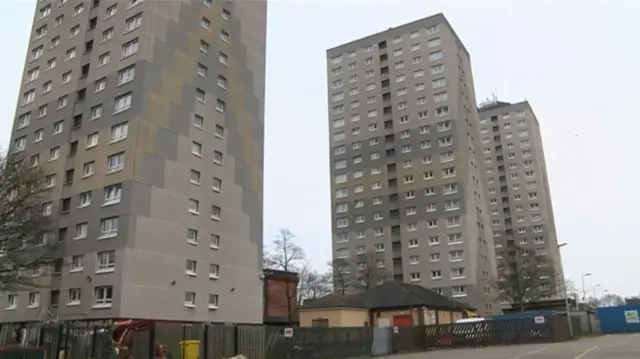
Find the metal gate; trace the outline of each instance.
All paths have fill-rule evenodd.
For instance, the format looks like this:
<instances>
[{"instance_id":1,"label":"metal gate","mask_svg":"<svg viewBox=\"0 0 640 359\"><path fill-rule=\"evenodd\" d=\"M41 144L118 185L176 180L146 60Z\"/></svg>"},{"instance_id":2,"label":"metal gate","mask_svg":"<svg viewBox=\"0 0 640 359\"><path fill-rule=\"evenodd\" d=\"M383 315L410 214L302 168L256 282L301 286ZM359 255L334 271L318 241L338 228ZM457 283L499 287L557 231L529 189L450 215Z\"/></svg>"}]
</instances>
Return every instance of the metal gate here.
<instances>
[{"instance_id":1,"label":"metal gate","mask_svg":"<svg viewBox=\"0 0 640 359\"><path fill-rule=\"evenodd\" d=\"M391 354L391 328L373 328L372 355L384 355Z\"/></svg>"}]
</instances>

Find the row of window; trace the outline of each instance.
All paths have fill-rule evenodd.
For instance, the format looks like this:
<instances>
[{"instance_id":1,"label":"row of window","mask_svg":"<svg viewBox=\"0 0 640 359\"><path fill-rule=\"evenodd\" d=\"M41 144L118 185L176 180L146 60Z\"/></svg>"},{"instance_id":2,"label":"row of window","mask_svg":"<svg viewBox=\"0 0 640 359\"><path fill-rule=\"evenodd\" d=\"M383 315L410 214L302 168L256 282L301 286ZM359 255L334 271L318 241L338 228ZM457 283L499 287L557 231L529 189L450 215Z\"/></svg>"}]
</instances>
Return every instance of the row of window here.
<instances>
[{"instance_id":1,"label":"row of window","mask_svg":"<svg viewBox=\"0 0 640 359\"><path fill-rule=\"evenodd\" d=\"M480 120L480 124L485 124L491 122L496 122L499 120L498 116L491 116L489 117L485 117ZM525 110L518 110L514 112L515 117L525 117L526 113ZM509 113L505 113L500 116L500 120L501 119L507 120L511 118L511 114Z\"/></svg>"},{"instance_id":2,"label":"row of window","mask_svg":"<svg viewBox=\"0 0 640 359\"><path fill-rule=\"evenodd\" d=\"M347 93L350 96L354 96L359 94L359 88L356 83L358 82L359 78L358 74L354 74L349 76L346 80L348 84L356 86L349 89ZM437 64L429 67L429 73L432 75L436 75L444 73L444 64ZM331 95L332 102L338 102L345 99L345 92L339 91L341 92L336 92ZM345 83L343 79L338 79L331 82L331 86L333 90L341 89ZM425 70L423 69L412 70L412 77L415 79L421 78L425 76ZM407 74L401 73L396 75L395 80L395 84L403 84L407 79ZM428 60L433 61L442 59L442 52L438 52L430 55ZM366 84L364 88L366 92L375 89L375 83L371 82ZM421 64L423 60L422 56L413 57L412 63L415 65ZM372 78L376 75L374 70L367 70L365 73L365 78ZM396 71L404 68L404 62L400 61L395 64ZM443 86L435 86L434 89Z\"/></svg>"},{"instance_id":3,"label":"row of window","mask_svg":"<svg viewBox=\"0 0 640 359\"><path fill-rule=\"evenodd\" d=\"M527 120L523 118L518 120L517 121L517 126L522 127L526 126L527 124ZM512 125L513 124L509 122L505 122L504 124L503 122L503 128L506 129L510 129ZM486 134L489 132L489 128L485 127L484 127L480 129L480 133L482 134ZM496 126L494 126L493 130L496 131Z\"/></svg>"},{"instance_id":4,"label":"row of window","mask_svg":"<svg viewBox=\"0 0 640 359\"><path fill-rule=\"evenodd\" d=\"M540 225L536 225L532 226L532 230L531 228L532 233L543 233L544 231L544 227L541 223ZM527 229L525 227L521 227L517 229L517 233L519 234L523 234L527 233ZM493 237L500 237L502 236L502 232L500 231L494 231L493 233Z\"/></svg>"},{"instance_id":5,"label":"row of window","mask_svg":"<svg viewBox=\"0 0 640 359\"><path fill-rule=\"evenodd\" d=\"M92 307L98 309L111 308L113 301L113 286L98 286L93 289ZM81 304L82 292L80 288L71 288L67 290L67 306L76 306ZM27 308L38 308L41 304L40 302L41 292L30 292L27 296ZM7 305L6 310L16 310L20 304L21 294L7 294ZM49 295L49 306L53 308L59 307L61 299L61 292L57 290L52 290Z\"/></svg>"},{"instance_id":6,"label":"row of window","mask_svg":"<svg viewBox=\"0 0 640 359\"><path fill-rule=\"evenodd\" d=\"M115 250L109 250L96 253L96 258L95 273L106 273L115 271L116 255ZM85 254L73 255L70 260L69 271L71 273L83 272L85 268ZM54 262L52 275L57 275L61 274L65 265L65 261L64 258L57 258Z\"/></svg>"},{"instance_id":7,"label":"row of window","mask_svg":"<svg viewBox=\"0 0 640 359\"><path fill-rule=\"evenodd\" d=\"M345 54L338 54L330 58L330 64L340 64L343 60ZM440 29L438 24L425 29L426 35L432 35L438 33ZM361 49L364 53L368 53L373 51L375 46L374 44L365 46ZM420 35L420 31L416 30L417 31L413 31L409 34L409 38L412 39L418 38ZM357 54L357 50L349 50L346 55L347 58L354 58ZM398 43L401 41L402 37L394 37L393 43ZM399 38L400 41L395 40Z\"/></svg>"},{"instance_id":8,"label":"row of window","mask_svg":"<svg viewBox=\"0 0 640 359\"><path fill-rule=\"evenodd\" d=\"M95 309L101 309L110 308L113 303L113 286L98 286L93 289L93 300L92 307ZM82 296L82 292L81 288L71 288L67 290L66 306L77 306L81 304ZM31 292L27 294L27 308L39 308L41 304L41 292ZM49 293L49 302L48 307L53 308L58 308L61 304L61 291L54 290ZM9 294L7 297L7 305L6 310L14 310L19 308L21 295L17 294ZM185 292L185 300L184 305L188 308L194 308L196 304L196 292ZM208 308L214 310L219 308L219 295L212 293L208 293Z\"/></svg>"},{"instance_id":9,"label":"row of window","mask_svg":"<svg viewBox=\"0 0 640 359\"><path fill-rule=\"evenodd\" d=\"M525 244L532 243L538 245L546 243L545 242L545 240L544 236L534 236L530 242L528 238L519 238L518 242L522 245L527 245ZM503 247L503 245L499 243L495 245L495 248L498 249Z\"/></svg>"},{"instance_id":10,"label":"row of window","mask_svg":"<svg viewBox=\"0 0 640 359\"><path fill-rule=\"evenodd\" d=\"M432 80L432 90L438 90L447 86L447 81L445 77L443 77ZM339 115L345 112L348 107L344 104L340 104L332 106L331 111L331 115ZM440 103L445 101L449 98L445 90L435 93L433 99L435 103ZM426 90L426 86L424 82L414 84L414 92L420 92ZM378 101L376 95L372 95L367 97L366 98L366 103L370 105L374 104ZM396 95L400 97L406 96L408 92L406 86L397 90ZM427 101L426 96L419 96L416 100L416 105L426 105ZM359 100L354 100L349 103L348 108L351 109L355 109L359 108L360 104ZM377 86L374 82L365 85L365 91L367 92L375 90ZM349 95L355 96L360 93L359 89L355 88L349 91ZM344 93L342 92L335 94L337 102L344 99ZM420 71L416 72L416 78L424 77L424 73ZM408 105L405 101L405 106L409 106ZM341 84L337 87L340 88Z\"/></svg>"},{"instance_id":11,"label":"row of window","mask_svg":"<svg viewBox=\"0 0 640 359\"><path fill-rule=\"evenodd\" d=\"M458 214L454 216L449 216L443 219L447 228L459 227L461 224L461 218ZM344 229L349 227L349 219L345 217L336 218L336 227L339 229ZM433 219L425 222L428 229L433 229L438 228L441 223L438 219ZM407 231L414 231L418 230L418 222L410 222L412 223L407 223L406 227ZM373 231L376 236L380 236L384 235L384 228L377 228Z\"/></svg>"}]
</instances>

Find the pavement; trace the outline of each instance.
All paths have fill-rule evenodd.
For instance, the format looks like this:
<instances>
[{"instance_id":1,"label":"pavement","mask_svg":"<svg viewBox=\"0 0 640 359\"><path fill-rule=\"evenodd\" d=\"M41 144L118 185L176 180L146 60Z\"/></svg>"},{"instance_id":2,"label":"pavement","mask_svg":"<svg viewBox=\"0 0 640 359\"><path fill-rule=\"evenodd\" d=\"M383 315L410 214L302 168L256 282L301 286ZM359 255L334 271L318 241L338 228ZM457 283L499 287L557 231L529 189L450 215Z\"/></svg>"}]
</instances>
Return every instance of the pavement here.
<instances>
[{"instance_id":1,"label":"pavement","mask_svg":"<svg viewBox=\"0 0 640 359\"><path fill-rule=\"evenodd\" d=\"M435 351L397 355L388 358L399 359L527 359L640 359L640 333L631 334L607 335L582 339L568 342L545 344L534 344L490 347L486 348L439 350Z\"/></svg>"}]
</instances>

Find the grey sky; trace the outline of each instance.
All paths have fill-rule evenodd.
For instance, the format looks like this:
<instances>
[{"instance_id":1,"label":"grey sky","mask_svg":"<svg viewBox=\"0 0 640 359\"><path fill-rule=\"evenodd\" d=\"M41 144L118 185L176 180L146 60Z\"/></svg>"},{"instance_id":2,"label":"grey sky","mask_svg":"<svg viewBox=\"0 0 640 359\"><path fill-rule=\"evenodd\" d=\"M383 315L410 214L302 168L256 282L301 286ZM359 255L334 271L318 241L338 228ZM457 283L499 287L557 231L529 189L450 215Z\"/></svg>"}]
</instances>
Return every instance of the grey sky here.
<instances>
[{"instance_id":1,"label":"grey sky","mask_svg":"<svg viewBox=\"0 0 640 359\"><path fill-rule=\"evenodd\" d=\"M531 102L542 127L559 240L569 244L563 250L565 273L579 284L581 273L592 272L586 287L599 283L606 289L623 294L640 294L640 272L636 270L640 257L640 240L636 210L640 195L633 184L640 184L640 141L636 138L640 130L640 67L639 34L635 24L640 2L522 1L483 2L479 1L326 1L270 1L268 35L265 188L265 241L271 241L280 227L289 227L320 269L330 257L329 157L326 96L325 49L438 12L443 12L471 53L477 100L490 96L495 87L501 100L517 102L526 98ZM35 0L13 0L11 6L5 5L0 15L0 27L4 55L0 60L5 80L0 88L0 146L7 147L25 57Z\"/></svg>"}]
</instances>

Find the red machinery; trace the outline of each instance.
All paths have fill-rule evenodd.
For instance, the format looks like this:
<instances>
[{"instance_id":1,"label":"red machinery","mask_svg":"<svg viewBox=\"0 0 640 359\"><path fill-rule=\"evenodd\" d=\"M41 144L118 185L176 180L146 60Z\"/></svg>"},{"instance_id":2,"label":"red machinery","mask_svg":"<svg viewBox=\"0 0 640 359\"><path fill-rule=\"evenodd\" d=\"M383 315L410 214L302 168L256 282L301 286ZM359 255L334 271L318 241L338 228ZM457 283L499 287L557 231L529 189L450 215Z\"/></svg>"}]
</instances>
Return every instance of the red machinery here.
<instances>
[{"instance_id":1,"label":"red machinery","mask_svg":"<svg viewBox=\"0 0 640 359\"><path fill-rule=\"evenodd\" d=\"M132 355L134 346L135 332L144 330L148 330L153 323L151 320L123 320L114 322L115 327L112 336L112 341L114 346L118 352L117 359L133 359ZM155 348L155 359L161 359L166 358L166 346L158 344Z\"/></svg>"}]
</instances>

